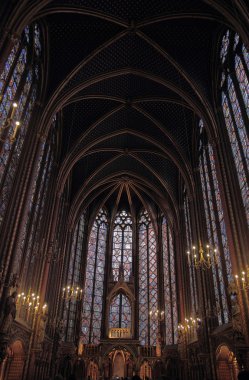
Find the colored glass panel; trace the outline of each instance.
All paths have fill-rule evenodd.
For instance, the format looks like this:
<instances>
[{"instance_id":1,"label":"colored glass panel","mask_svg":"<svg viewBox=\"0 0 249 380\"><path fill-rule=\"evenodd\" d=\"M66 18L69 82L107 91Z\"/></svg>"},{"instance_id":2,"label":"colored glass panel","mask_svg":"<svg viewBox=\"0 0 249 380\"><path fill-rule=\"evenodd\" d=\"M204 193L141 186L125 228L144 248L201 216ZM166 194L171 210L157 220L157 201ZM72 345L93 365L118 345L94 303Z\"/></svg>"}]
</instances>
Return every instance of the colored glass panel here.
<instances>
[{"instance_id":1,"label":"colored glass panel","mask_svg":"<svg viewBox=\"0 0 249 380\"><path fill-rule=\"evenodd\" d=\"M149 345L156 346L156 339L158 324L156 313L158 306L158 288L157 281L158 277L157 270L157 263L156 240L155 233L147 211L143 211L140 216L139 221L139 333L140 343L143 345Z\"/></svg>"},{"instance_id":2,"label":"colored glass panel","mask_svg":"<svg viewBox=\"0 0 249 380\"><path fill-rule=\"evenodd\" d=\"M81 278L81 260L82 256L85 218L84 213L82 214L76 226L73 237L73 242L72 242L70 259L68 272L66 284L70 286L80 286ZM70 302L66 303L64 313L64 320L67 320L67 326L66 341L74 341L75 337L76 320L77 302L76 300L71 300Z\"/></svg>"},{"instance_id":3,"label":"colored glass panel","mask_svg":"<svg viewBox=\"0 0 249 380\"><path fill-rule=\"evenodd\" d=\"M235 57L235 64L236 76L239 83L240 91L241 89L241 94L243 98L245 107L247 114L248 118L249 116L249 83L243 64L240 57L237 54ZM244 139L242 136L242 141L244 141Z\"/></svg>"},{"instance_id":4,"label":"colored glass panel","mask_svg":"<svg viewBox=\"0 0 249 380\"><path fill-rule=\"evenodd\" d=\"M131 305L129 300L127 296L122 293L120 293L114 297L112 301L110 306L109 319L109 328L131 328Z\"/></svg>"},{"instance_id":5,"label":"colored glass panel","mask_svg":"<svg viewBox=\"0 0 249 380\"><path fill-rule=\"evenodd\" d=\"M164 294L165 321L166 335L166 343L168 346L177 342L178 312L177 311L176 284L175 271L175 258L173 240L171 231L167 222L166 218L164 216L162 226L162 235L163 257L163 272Z\"/></svg>"},{"instance_id":6,"label":"colored glass panel","mask_svg":"<svg viewBox=\"0 0 249 380\"><path fill-rule=\"evenodd\" d=\"M224 117L233 155L235 166L237 172L242 199L244 205L248 226L249 224L249 185L248 181L249 163L249 142L248 135L245 124L248 122L249 116L249 82L248 73L249 55L247 50L241 41L239 35L235 34L233 41L233 52L234 56L233 59L228 59L227 48L231 38L228 30L223 39L221 47L221 61L226 63L221 74L221 84L223 85L222 98L222 105ZM231 76L230 72L234 71L235 67L235 76ZM234 58L234 67L229 67L233 62ZM223 54L225 50L227 54Z\"/></svg>"},{"instance_id":7,"label":"colored glass panel","mask_svg":"<svg viewBox=\"0 0 249 380\"><path fill-rule=\"evenodd\" d=\"M129 281L132 269L132 221L130 215L123 209L116 217L114 224L115 226L113 232L113 240L112 261L112 265L113 277L114 281L118 281L120 268L122 269L125 281Z\"/></svg>"},{"instance_id":8,"label":"colored glass panel","mask_svg":"<svg viewBox=\"0 0 249 380\"><path fill-rule=\"evenodd\" d=\"M222 92L222 100L223 112L225 120L227 130L230 141L232 151L235 165L239 181L239 184L244 205L247 217L248 224L249 226L249 187L246 179L245 170L242 157L242 153L240 149L238 141L235 130L236 127L233 122L227 96Z\"/></svg>"},{"instance_id":9,"label":"colored glass panel","mask_svg":"<svg viewBox=\"0 0 249 380\"><path fill-rule=\"evenodd\" d=\"M200 150L200 174L204 204L205 215L207 230L208 240L212 247L218 249L217 259L217 263L215 263L213 254L211 255L212 263L212 270L216 307L219 324L227 323L229 318L227 299L226 291L227 283L232 277L230 256L227 239L226 229L222 204L215 164L215 160L212 146L209 143L207 147Z\"/></svg>"},{"instance_id":10,"label":"colored glass panel","mask_svg":"<svg viewBox=\"0 0 249 380\"><path fill-rule=\"evenodd\" d=\"M6 62L5 63L3 71L0 76L0 93L2 92L4 85L5 85L10 72L15 59L19 48L20 44L21 43L17 42L12 49L10 53Z\"/></svg>"},{"instance_id":11,"label":"colored glass panel","mask_svg":"<svg viewBox=\"0 0 249 380\"><path fill-rule=\"evenodd\" d=\"M98 344L99 342L101 329L103 294L103 287L105 264L106 245L107 227L107 215L104 210L100 210L95 220L89 237L87 262L86 267L85 290L83 304L82 331L84 343L89 343Z\"/></svg>"}]
</instances>

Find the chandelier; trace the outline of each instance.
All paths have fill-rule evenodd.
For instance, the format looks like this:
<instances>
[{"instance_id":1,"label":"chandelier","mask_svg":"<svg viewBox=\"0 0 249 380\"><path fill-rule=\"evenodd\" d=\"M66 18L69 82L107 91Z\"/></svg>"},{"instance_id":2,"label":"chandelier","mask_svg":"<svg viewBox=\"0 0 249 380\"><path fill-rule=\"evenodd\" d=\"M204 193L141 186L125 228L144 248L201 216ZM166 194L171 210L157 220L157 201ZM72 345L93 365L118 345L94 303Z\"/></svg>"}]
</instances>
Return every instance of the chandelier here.
<instances>
[{"instance_id":1,"label":"chandelier","mask_svg":"<svg viewBox=\"0 0 249 380\"><path fill-rule=\"evenodd\" d=\"M185 318L184 322L179 324L178 327L178 331L181 333L190 333L194 331L199 327L201 323L201 319L200 318L188 317L190 318Z\"/></svg>"},{"instance_id":2,"label":"chandelier","mask_svg":"<svg viewBox=\"0 0 249 380\"><path fill-rule=\"evenodd\" d=\"M216 248L212 249L211 250L210 245L206 245L205 250L204 250L202 245L200 242L199 247L199 251L194 245L191 250L187 251L188 263L189 266L193 266L197 269L210 269L213 264L217 266L218 260L218 253Z\"/></svg>"},{"instance_id":3,"label":"chandelier","mask_svg":"<svg viewBox=\"0 0 249 380\"><path fill-rule=\"evenodd\" d=\"M47 303L41 304L40 300L40 296L36 294L30 289L26 295L24 292L18 294L17 297L17 303L16 301L17 309L17 316L28 323L28 324L32 324L39 315L45 315L47 311Z\"/></svg>"},{"instance_id":4,"label":"chandelier","mask_svg":"<svg viewBox=\"0 0 249 380\"><path fill-rule=\"evenodd\" d=\"M83 296L83 289L78 286L72 285L68 285L61 290L63 291L62 298L66 301L81 301Z\"/></svg>"}]
</instances>

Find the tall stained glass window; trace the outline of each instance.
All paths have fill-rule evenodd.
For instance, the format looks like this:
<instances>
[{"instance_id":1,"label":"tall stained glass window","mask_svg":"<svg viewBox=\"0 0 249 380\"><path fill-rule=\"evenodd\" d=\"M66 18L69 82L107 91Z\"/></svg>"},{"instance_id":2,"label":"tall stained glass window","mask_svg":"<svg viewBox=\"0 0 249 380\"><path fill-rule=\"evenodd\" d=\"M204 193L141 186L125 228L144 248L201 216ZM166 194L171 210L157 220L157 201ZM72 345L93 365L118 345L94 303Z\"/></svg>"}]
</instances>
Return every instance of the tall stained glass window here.
<instances>
[{"instance_id":1,"label":"tall stained glass window","mask_svg":"<svg viewBox=\"0 0 249 380\"><path fill-rule=\"evenodd\" d=\"M212 146L210 144L204 145L202 142L202 138L204 134L203 123L204 122L200 121L200 134L201 138L200 143L199 159L200 175L203 195L208 241L210 245L218 250L216 263L215 264L213 255L211 256L213 261L212 269L215 296L217 316L220 324L228 322L229 313L228 310L228 295L227 293L228 283L232 276L230 255L228 246L225 222L219 186L216 172L214 155Z\"/></svg>"},{"instance_id":2,"label":"tall stained glass window","mask_svg":"<svg viewBox=\"0 0 249 380\"><path fill-rule=\"evenodd\" d=\"M113 277L114 281L118 281L120 267L122 269L125 281L129 281L132 269L132 222L131 217L125 210L121 210L117 215L114 222L113 239L112 262L112 267Z\"/></svg>"},{"instance_id":3,"label":"tall stained glass window","mask_svg":"<svg viewBox=\"0 0 249 380\"><path fill-rule=\"evenodd\" d=\"M157 257L157 249L155 232L151 221L148 212L145 210L141 212L139 219L139 333L140 343L143 345L149 345L156 346L156 337L158 330L158 323L156 314L158 306L158 288Z\"/></svg>"},{"instance_id":4,"label":"tall stained glass window","mask_svg":"<svg viewBox=\"0 0 249 380\"><path fill-rule=\"evenodd\" d=\"M194 266L190 264L189 269L190 290L191 296L191 315L195 315L198 310L197 289L197 281L196 270ZM190 220L190 216L189 201L186 191L184 191L184 213L185 227L186 241L187 249L189 250L192 248L193 244L192 232Z\"/></svg>"},{"instance_id":5,"label":"tall stained glass window","mask_svg":"<svg viewBox=\"0 0 249 380\"><path fill-rule=\"evenodd\" d=\"M41 51L40 31L38 25L36 24L30 27L26 27L20 41L16 42L11 51L5 63L3 71L0 75L0 138L3 143L0 149L0 195L2 200L0 207L0 227L3 220L5 211L9 200L23 145L31 117L37 95L37 86L40 79L40 63L39 57L34 49L35 44L39 42L39 46Z\"/></svg>"},{"instance_id":6,"label":"tall stained glass window","mask_svg":"<svg viewBox=\"0 0 249 380\"><path fill-rule=\"evenodd\" d=\"M105 269L106 246L107 230L107 214L105 210L101 208L95 220L89 237L85 281L85 290L83 303L82 331L84 344L98 344L99 342L101 331L103 292L103 285Z\"/></svg>"},{"instance_id":7,"label":"tall stained glass window","mask_svg":"<svg viewBox=\"0 0 249 380\"><path fill-rule=\"evenodd\" d=\"M67 277L66 285L77 286L81 287L82 278L81 271L81 263L83 252L83 243L84 233L85 217L83 213L78 222L74 231L73 239L71 249L70 259ZM73 341L75 337L76 319L77 300L71 300L65 303L64 314L64 321L67 321L66 332L66 341Z\"/></svg>"},{"instance_id":8,"label":"tall stained glass window","mask_svg":"<svg viewBox=\"0 0 249 380\"><path fill-rule=\"evenodd\" d=\"M121 293L119 293L113 298L110 306L109 319L109 328L131 328L131 305L129 299L125 294Z\"/></svg>"},{"instance_id":9,"label":"tall stained glass window","mask_svg":"<svg viewBox=\"0 0 249 380\"><path fill-rule=\"evenodd\" d=\"M164 287L164 303L165 311L166 343L168 345L177 343L178 314L177 307L176 286L175 263L175 259L174 244L171 230L169 226L166 218L164 216L162 226L162 235L163 257L163 265Z\"/></svg>"},{"instance_id":10,"label":"tall stained glass window","mask_svg":"<svg viewBox=\"0 0 249 380\"><path fill-rule=\"evenodd\" d=\"M222 90L221 99L226 128L230 142L232 154L234 159L235 168L237 173L242 199L244 205L248 226L249 224L249 145L248 130L246 126L249 122L249 69L248 65L249 59L249 54L241 40L238 34L233 34L228 30L222 40L221 49L221 59L223 66L221 77L221 84Z\"/></svg>"},{"instance_id":11,"label":"tall stained glass window","mask_svg":"<svg viewBox=\"0 0 249 380\"><path fill-rule=\"evenodd\" d=\"M41 150L38 159L38 163L35 169L33 180L33 186L30 190L29 201L27 205L26 204L27 209L24 213L25 224L23 230L20 231L21 241L18 245L18 249L14 266L16 273L19 273L22 287L22 289L28 291L30 287L35 291L38 286L39 276L39 266L38 264L40 255L41 243L40 243L44 238L43 234L45 233L44 226L44 221L46 208L46 204L49 194L53 169L54 159L55 161L56 124L54 121L47 139L46 143L41 143Z\"/></svg>"}]
</instances>

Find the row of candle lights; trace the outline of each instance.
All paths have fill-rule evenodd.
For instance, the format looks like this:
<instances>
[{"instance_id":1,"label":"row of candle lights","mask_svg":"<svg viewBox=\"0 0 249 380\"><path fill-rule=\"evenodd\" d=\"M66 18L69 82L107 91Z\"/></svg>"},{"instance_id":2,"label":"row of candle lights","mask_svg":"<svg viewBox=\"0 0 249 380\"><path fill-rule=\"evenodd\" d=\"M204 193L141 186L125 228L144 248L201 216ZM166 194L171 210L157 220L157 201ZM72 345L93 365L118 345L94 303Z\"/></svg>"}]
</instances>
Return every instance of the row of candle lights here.
<instances>
[{"instance_id":1,"label":"row of candle lights","mask_svg":"<svg viewBox=\"0 0 249 380\"><path fill-rule=\"evenodd\" d=\"M158 318L162 317L160 318L162 318L164 314L164 311L162 311L156 310L154 313L152 310L149 312L150 316L154 316L153 315Z\"/></svg>"},{"instance_id":2,"label":"row of candle lights","mask_svg":"<svg viewBox=\"0 0 249 380\"><path fill-rule=\"evenodd\" d=\"M195 318L191 317L189 318L185 318L185 322L178 325L178 330L182 332L189 332L192 330L190 329L197 328L201 323L201 319L199 318Z\"/></svg>"},{"instance_id":3,"label":"row of candle lights","mask_svg":"<svg viewBox=\"0 0 249 380\"><path fill-rule=\"evenodd\" d=\"M188 263L189 266L194 265L196 269L201 268L205 268L209 269L212 265L213 262L216 266L218 262L218 253L216 248L212 249L211 250L210 245L206 245L206 250L205 254L204 251L201 244L200 243L199 253L198 255L196 246L193 246L191 251L187 251Z\"/></svg>"},{"instance_id":4,"label":"row of candle lights","mask_svg":"<svg viewBox=\"0 0 249 380\"><path fill-rule=\"evenodd\" d=\"M63 299L68 301L71 300L79 301L82 300L83 294L83 289L77 286L71 285L70 286L68 285L62 289L63 293Z\"/></svg>"},{"instance_id":5,"label":"row of candle lights","mask_svg":"<svg viewBox=\"0 0 249 380\"><path fill-rule=\"evenodd\" d=\"M241 273L241 275L237 275L237 274L233 277L235 277L235 281L238 288L240 288L241 285L243 290L248 290L249 288L249 267L247 267L246 272L244 269Z\"/></svg>"},{"instance_id":6,"label":"row of candle lights","mask_svg":"<svg viewBox=\"0 0 249 380\"><path fill-rule=\"evenodd\" d=\"M30 290L27 295L23 292L17 295L17 306L19 309L23 307L27 308L28 311L33 311L36 313L42 311L40 312L45 313L47 308L47 304L46 303L42 305L40 303L40 296L35 294L36 293L31 293L31 290Z\"/></svg>"}]
</instances>

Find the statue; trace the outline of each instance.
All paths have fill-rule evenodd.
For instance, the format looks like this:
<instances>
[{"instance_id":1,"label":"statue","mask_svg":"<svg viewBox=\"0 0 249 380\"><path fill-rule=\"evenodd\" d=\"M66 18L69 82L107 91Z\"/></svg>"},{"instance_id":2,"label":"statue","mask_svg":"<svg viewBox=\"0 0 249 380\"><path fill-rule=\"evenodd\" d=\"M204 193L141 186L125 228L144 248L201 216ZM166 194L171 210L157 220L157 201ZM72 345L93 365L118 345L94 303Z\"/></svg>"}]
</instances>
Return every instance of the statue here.
<instances>
[{"instance_id":1,"label":"statue","mask_svg":"<svg viewBox=\"0 0 249 380\"><path fill-rule=\"evenodd\" d=\"M3 318L0 327L0 332L3 334L8 334L10 333L12 324L16 316L16 310L17 292L15 291L9 296L8 296L5 303L4 312Z\"/></svg>"}]
</instances>

